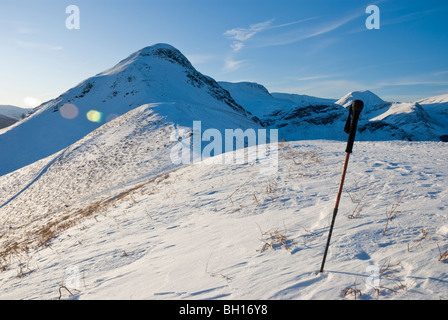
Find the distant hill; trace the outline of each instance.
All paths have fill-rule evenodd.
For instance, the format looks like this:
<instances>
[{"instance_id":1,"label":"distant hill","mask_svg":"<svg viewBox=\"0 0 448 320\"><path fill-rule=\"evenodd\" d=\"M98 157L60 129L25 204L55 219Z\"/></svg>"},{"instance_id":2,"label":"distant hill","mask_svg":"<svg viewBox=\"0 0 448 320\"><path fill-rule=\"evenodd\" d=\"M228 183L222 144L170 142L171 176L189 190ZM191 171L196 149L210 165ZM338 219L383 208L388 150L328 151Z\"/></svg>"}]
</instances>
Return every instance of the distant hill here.
<instances>
[{"instance_id":1,"label":"distant hill","mask_svg":"<svg viewBox=\"0 0 448 320\"><path fill-rule=\"evenodd\" d=\"M0 129L7 127L13 124L22 118L26 113L30 111L30 109L27 109L9 105L0 105Z\"/></svg>"}]
</instances>

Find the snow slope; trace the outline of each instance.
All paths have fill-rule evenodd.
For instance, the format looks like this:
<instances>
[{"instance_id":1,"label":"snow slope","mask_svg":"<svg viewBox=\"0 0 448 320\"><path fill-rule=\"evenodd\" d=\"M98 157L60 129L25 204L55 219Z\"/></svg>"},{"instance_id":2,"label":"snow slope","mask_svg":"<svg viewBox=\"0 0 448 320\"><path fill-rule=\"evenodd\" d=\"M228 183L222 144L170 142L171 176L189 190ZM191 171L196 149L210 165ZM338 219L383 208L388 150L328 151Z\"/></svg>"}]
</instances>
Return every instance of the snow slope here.
<instances>
[{"instance_id":1,"label":"snow slope","mask_svg":"<svg viewBox=\"0 0 448 320\"><path fill-rule=\"evenodd\" d=\"M0 129L5 128L17 122L17 120L0 114Z\"/></svg>"},{"instance_id":2,"label":"snow slope","mask_svg":"<svg viewBox=\"0 0 448 320\"><path fill-rule=\"evenodd\" d=\"M431 116L433 118L437 120L441 124L445 127L445 135L448 135L448 94L442 95L428 98L417 101L417 103L421 105Z\"/></svg>"},{"instance_id":3,"label":"snow slope","mask_svg":"<svg viewBox=\"0 0 448 320\"><path fill-rule=\"evenodd\" d=\"M0 197L0 229L6 232L14 230L11 235L15 241L3 235L2 240L7 242L18 243L24 235L18 231L27 219L31 219L33 227L40 228L47 226L54 218L54 214L61 210L77 210L88 202L99 198L112 197L131 185L149 179L192 161L191 136L197 134L191 126L194 119L202 119L202 129L210 127L221 132L228 128L237 128L254 124L246 118L244 122L232 114L202 106L183 103L154 103L136 108L98 128L80 140L61 151L30 165L0 177L0 184L2 191ZM179 147L187 142L188 158L183 156ZM208 145L203 143L201 151ZM218 150L217 154L223 151ZM182 162L178 161L182 157Z\"/></svg>"},{"instance_id":4,"label":"snow slope","mask_svg":"<svg viewBox=\"0 0 448 320\"><path fill-rule=\"evenodd\" d=\"M42 105L23 121L7 129L0 137L0 149L9 151L0 158L0 176L53 154L67 147L110 120L144 104L153 103L169 103L164 106L180 104L188 105L192 108L184 108L185 117L188 121L192 119L188 114L194 115L194 108L205 108L211 111L211 115L235 120L241 128L252 128L259 127L258 120L236 103L231 96L212 79L199 73L177 49L167 44L159 44L138 50L112 68L84 81L60 96Z\"/></svg>"},{"instance_id":5,"label":"snow slope","mask_svg":"<svg viewBox=\"0 0 448 320\"><path fill-rule=\"evenodd\" d=\"M439 261L440 253L448 249L448 196L446 188L448 173L446 165L447 151L442 142L357 142L352 156L324 274L316 274L321 262L341 173L345 143L313 140L280 144L278 172L273 176L260 175L259 165L225 165L206 162L179 167L175 169L158 167L149 176L142 172L134 183L127 183L126 188L83 201L72 207L63 206L49 215L42 215L37 199L47 197L57 200L59 189L50 187L67 183L59 174L78 165L74 154L66 153L62 164L58 160L38 179L35 191L23 193L10 204L19 215L9 215L0 239L4 247L8 240L19 235L37 235L37 226L75 221L39 247L32 247L33 238L28 238L28 250L20 250L22 242L2 260L0 295L3 299L233 299L325 299L332 300L356 298L368 300L411 299L446 299L448 294L446 261ZM125 167L118 167L113 176L91 175L94 187L102 180L115 179L129 174ZM42 162L14 172L15 180L28 176L46 164ZM387 224L386 215L397 203L396 217ZM270 236L284 236L285 245L273 243ZM100 151L82 152L83 157L98 156ZM95 168L102 171L107 165L98 163ZM2 176L0 186L10 188ZM149 112L145 106L140 112Z\"/></svg>"},{"instance_id":6,"label":"snow slope","mask_svg":"<svg viewBox=\"0 0 448 320\"><path fill-rule=\"evenodd\" d=\"M369 120L373 122L380 121L389 124L401 129L409 134L409 139L416 140L427 140L438 141L443 132L443 130L431 116L426 111L419 103L392 103L387 111Z\"/></svg>"}]
</instances>

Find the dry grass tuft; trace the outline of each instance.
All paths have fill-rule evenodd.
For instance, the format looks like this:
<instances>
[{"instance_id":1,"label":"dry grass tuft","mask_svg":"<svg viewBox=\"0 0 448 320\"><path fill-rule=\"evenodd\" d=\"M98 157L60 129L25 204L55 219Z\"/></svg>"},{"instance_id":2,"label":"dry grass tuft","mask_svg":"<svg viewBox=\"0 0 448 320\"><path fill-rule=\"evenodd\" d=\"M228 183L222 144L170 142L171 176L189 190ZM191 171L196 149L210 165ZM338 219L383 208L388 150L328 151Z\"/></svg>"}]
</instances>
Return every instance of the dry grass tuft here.
<instances>
[{"instance_id":1,"label":"dry grass tuft","mask_svg":"<svg viewBox=\"0 0 448 320\"><path fill-rule=\"evenodd\" d=\"M58 290L59 291L59 295L58 300L61 300L62 294L62 289L64 289L69 293L70 297L75 295L65 286L60 286ZM75 289L71 289L74 291L79 292L79 290Z\"/></svg>"},{"instance_id":2,"label":"dry grass tuft","mask_svg":"<svg viewBox=\"0 0 448 320\"><path fill-rule=\"evenodd\" d=\"M264 232L260 229L261 234L261 238L260 240L264 243L262 247L261 252L263 252L270 248L275 249L279 247L283 247L287 250L290 251L292 250L291 246L294 242L293 240L289 239L284 235L277 230Z\"/></svg>"},{"instance_id":3,"label":"dry grass tuft","mask_svg":"<svg viewBox=\"0 0 448 320\"><path fill-rule=\"evenodd\" d=\"M393 286L387 285L380 285L376 290L377 295L380 295L381 293L380 289L386 290L395 294L397 294L401 291L407 290L407 286L399 279L397 278L396 274L402 270L401 262L396 263L392 263L390 258L386 261L385 261L379 270L379 274L382 279L382 283L384 279L385 280L389 280Z\"/></svg>"},{"instance_id":4,"label":"dry grass tuft","mask_svg":"<svg viewBox=\"0 0 448 320\"><path fill-rule=\"evenodd\" d=\"M383 233L383 235L385 235L387 231L390 220L391 221L395 218L400 211L397 210L401 203L403 199L407 192L407 190L406 189L396 203L393 204L390 210L387 210L386 208L386 224Z\"/></svg>"},{"instance_id":5,"label":"dry grass tuft","mask_svg":"<svg viewBox=\"0 0 448 320\"><path fill-rule=\"evenodd\" d=\"M358 297L362 296L362 292L354 286L355 287L349 287L345 289L343 294L343 298L345 298L349 296L354 296L354 300L357 300Z\"/></svg>"},{"instance_id":6,"label":"dry grass tuft","mask_svg":"<svg viewBox=\"0 0 448 320\"><path fill-rule=\"evenodd\" d=\"M9 231L10 240L4 242L0 251L0 272L6 270L11 263L12 257L30 253L32 251L41 248L50 247L52 240L65 231L92 216L96 219L96 215L106 209L110 206L114 206L117 202L129 196L132 205L137 202L131 195L136 191L151 183L159 183L169 177L169 173L165 173L153 178L111 198L96 201L83 208L70 211L66 207L59 215L53 214L49 217L48 221L34 221L26 224ZM18 274L22 276L26 274L23 270L19 270ZM31 228L31 223L34 223L35 227ZM6 236L5 232L1 237Z\"/></svg>"},{"instance_id":7,"label":"dry grass tuft","mask_svg":"<svg viewBox=\"0 0 448 320\"><path fill-rule=\"evenodd\" d=\"M360 199L356 199L350 192L346 191L348 194L352 202L352 203L356 204L355 208L353 209L352 213L347 216L348 219L355 219L361 216L361 212L362 213L364 208L368 205L368 202L363 201L367 193L364 194Z\"/></svg>"},{"instance_id":8,"label":"dry grass tuft","mask_svg":"<svg viewBox=\"0 0 448 320\"><path fill-rule=\"evenodd\" d=\"M442 252L439 245L437 245L439 250L440 256L438 260L439 261L443 261L441 262L448 261L448 249L447 247L443 253Z\"/></svg>"},{"instance_id":9,"label":"dry grass tuft","mask_svg":"<svg viewBox=\"0 0 448 320\"><path fill-rule=\"evenodd\" d=\"M423 240L425 240L427 238L428 234L426 230L424 229L422 229L421 232L422 235L420 239L416 241L412 247L410 246L412 245L408 244L408 252L411 252L411 248L412 249L418 246L422 248L423 250L422 244Z\"/></svg>"}]
</instances>

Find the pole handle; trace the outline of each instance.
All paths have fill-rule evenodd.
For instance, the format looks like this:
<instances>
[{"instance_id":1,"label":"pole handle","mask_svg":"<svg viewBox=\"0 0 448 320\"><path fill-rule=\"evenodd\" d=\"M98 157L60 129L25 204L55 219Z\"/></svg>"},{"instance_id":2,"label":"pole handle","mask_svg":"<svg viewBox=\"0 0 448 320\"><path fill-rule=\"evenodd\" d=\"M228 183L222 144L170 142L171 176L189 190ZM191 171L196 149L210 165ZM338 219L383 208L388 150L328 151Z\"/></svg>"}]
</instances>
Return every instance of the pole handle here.
<instances>
[{"instance_id":1,"label":"pole handle","mask_svg":"<svg viewBox=\"0 0 448 320\"><path fill-rule=\"evenodd\" d=\"M364 106L364 105L363 101L359 100L354 100L351 106L349 111L349 115L344 131L349 134L346 150L346 153L352 153L354 143L356 134L357 126L360 114Z\"/></svg>"}]
</instances>

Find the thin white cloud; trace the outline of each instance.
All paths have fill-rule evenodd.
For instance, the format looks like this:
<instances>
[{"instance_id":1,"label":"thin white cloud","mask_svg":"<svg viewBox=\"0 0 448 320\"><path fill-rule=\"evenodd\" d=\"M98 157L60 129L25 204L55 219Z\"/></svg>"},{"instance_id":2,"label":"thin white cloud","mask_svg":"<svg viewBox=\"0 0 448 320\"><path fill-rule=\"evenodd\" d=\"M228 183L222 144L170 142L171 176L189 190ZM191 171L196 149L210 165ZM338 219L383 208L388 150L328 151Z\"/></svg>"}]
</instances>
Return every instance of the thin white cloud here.
<instances>
[{"instance_id":1,"label":"thin white cloud","mask_svg":"<svg viewBox=\"0 0 448 320\"><path fill-rule=\"evenodd\" d=\"M264 22L259 23L250 25L249 28L236 28L228 30L223 35L234 41L230 44L233 51L237 52L244 48L245 42L252 38L257 34L262 32L268 30L278 29L288 27L295 25L312 20L317 19L317 17L311 17L291 22L277 25L272 25L275 19L271 19Z\"/></svg>"},{"instance_id":2,"label":"thin white cloud","mask_svg":"<svg viewBox=\"0 0 448 320\"><path fill-rule=\"evenodd\" d=\"M250 26L249 28L237 28L229 30L228 30L223 34L231 39L233 39L239 41L245 41L249 39L259 32L263 31L263 30L268 28L272 23L274 19L269 20L264 22L251 25Z\"/></svg>"},{"instance_id":3,"label":"thin white cloud","mask_svg":"<svg viewBox=\"0 0 448 320\"><path fill-rule=\"evenodd\" d=\"M333 75L315 75L317 76L300 77L296 78L292 78L292 80L301 81L307 81L318 80L332 78L337 77Z\"/></svg>"},{"instance_id":4,"label":"thin white cloud","mask_svg":"<svg viewBox=\"0 0 448 320\"><path fill-rule=\"evenodd\" d=\"M232 57L227 57L224 62L224 66L222 69L223 72L226 73L235 71L241 68L246 61L247 60L236 60Z\"/></svg>"},{"instance_id":5,"label":"thin white cloud","mask_svg":"<svg viewBox=\"0 0 448 320\"><path fill-rule=\"evenodd\" d=\"M238 41L231 44L231 48L236 52L240 51L244 46L244 43L240 41L238 42Z\"/></svg>"},{"instance_id":6,"label":"thin white cloud","mask_svg":"<svg viewBox=\"0 0 448 320\"><path fill-rule=\"evenodd\" d=\"M37 32L37 30L33 28L31 28L27 26L18 26L16 30L16 33L21 34L27 35L32 34L36 34Z\"/></svg>"},{"instance_id":7,"label":"thin white cloud","mask_svg":"<svg viewBox=\"0 0 448 320\"><path fill-rule=\"evenodd\" d=\"M63 47L62 46L58 46L42 43L25 41L17 40L16 43L19 47L21 47L25 49L37 49L51 51L58 51L63 50Z\"/></svg>"},{"instance_id":8,"label":"thin white cloud","mask_svg":"<svg viewBox=\"0 0 448 320\"><path fill-rule=\"evenodd\" d=\"M404 81L396 80L398 81L381 82L377 84L378 89L379 88L387 87L404 86L410 86L429 85L444 86L448 86L448 81L442 81L426 80L428 81L422 80L402 80Z\"/></svg>"},{"instance_id":9,"label":"thin white cloud","mask_svg":"<svg viewBox=\"0 0 448 320\"><path fill-rule=\"evenodd\" d=\"M273 29L282 28L298 24L309 21L314 20L319 18L317 17L309 17L311 18L307 18L299 20L292 22L279 25L272 26L268 29Z\"/></svg>"},{"instance_id":10,"label":"thin white cloud","mask_svg":"<svg viewBox=\"0 0 448 320\"><path fill-rule=\"evenodd\" d=\"M448 70L444 70L442 71L434 72L433 75L435 76L439 76L443 75L448 74Z\"/></svg>"},{"instance_id":11,"label":"thin white cloud","mask_svg":"<svg viewBox=\"0 0 448 320\"><path fill-rule=\"evenodd\" d=\"M232 49L235 51L240 51L244 46L244 42L248 40L258 33L264 30L269 28L273 23L274 19L272 19L267 21L255 24L250 25L249 28L236 28L226 31L223 35L234 41L232 44Z\"/></svg>"},{"instance_id":12,"label":"thin white cloud","mask_svg":"<svg viewBox=\"0 0 448 320\"><path fill-rule=\"evenodd\" d=\"M266 47L286 45L298 42L327 34L338 29L351 22L359 18L365 14L362 10L361 11L351 15L341 18L337 20L330 21L327 19L322 23L304 28L302 29L294 30L282 33L269 38L265 37L256 47ZM308 19L309 20L314 20L318 18Z\"/></svg>"}]
</instances>

